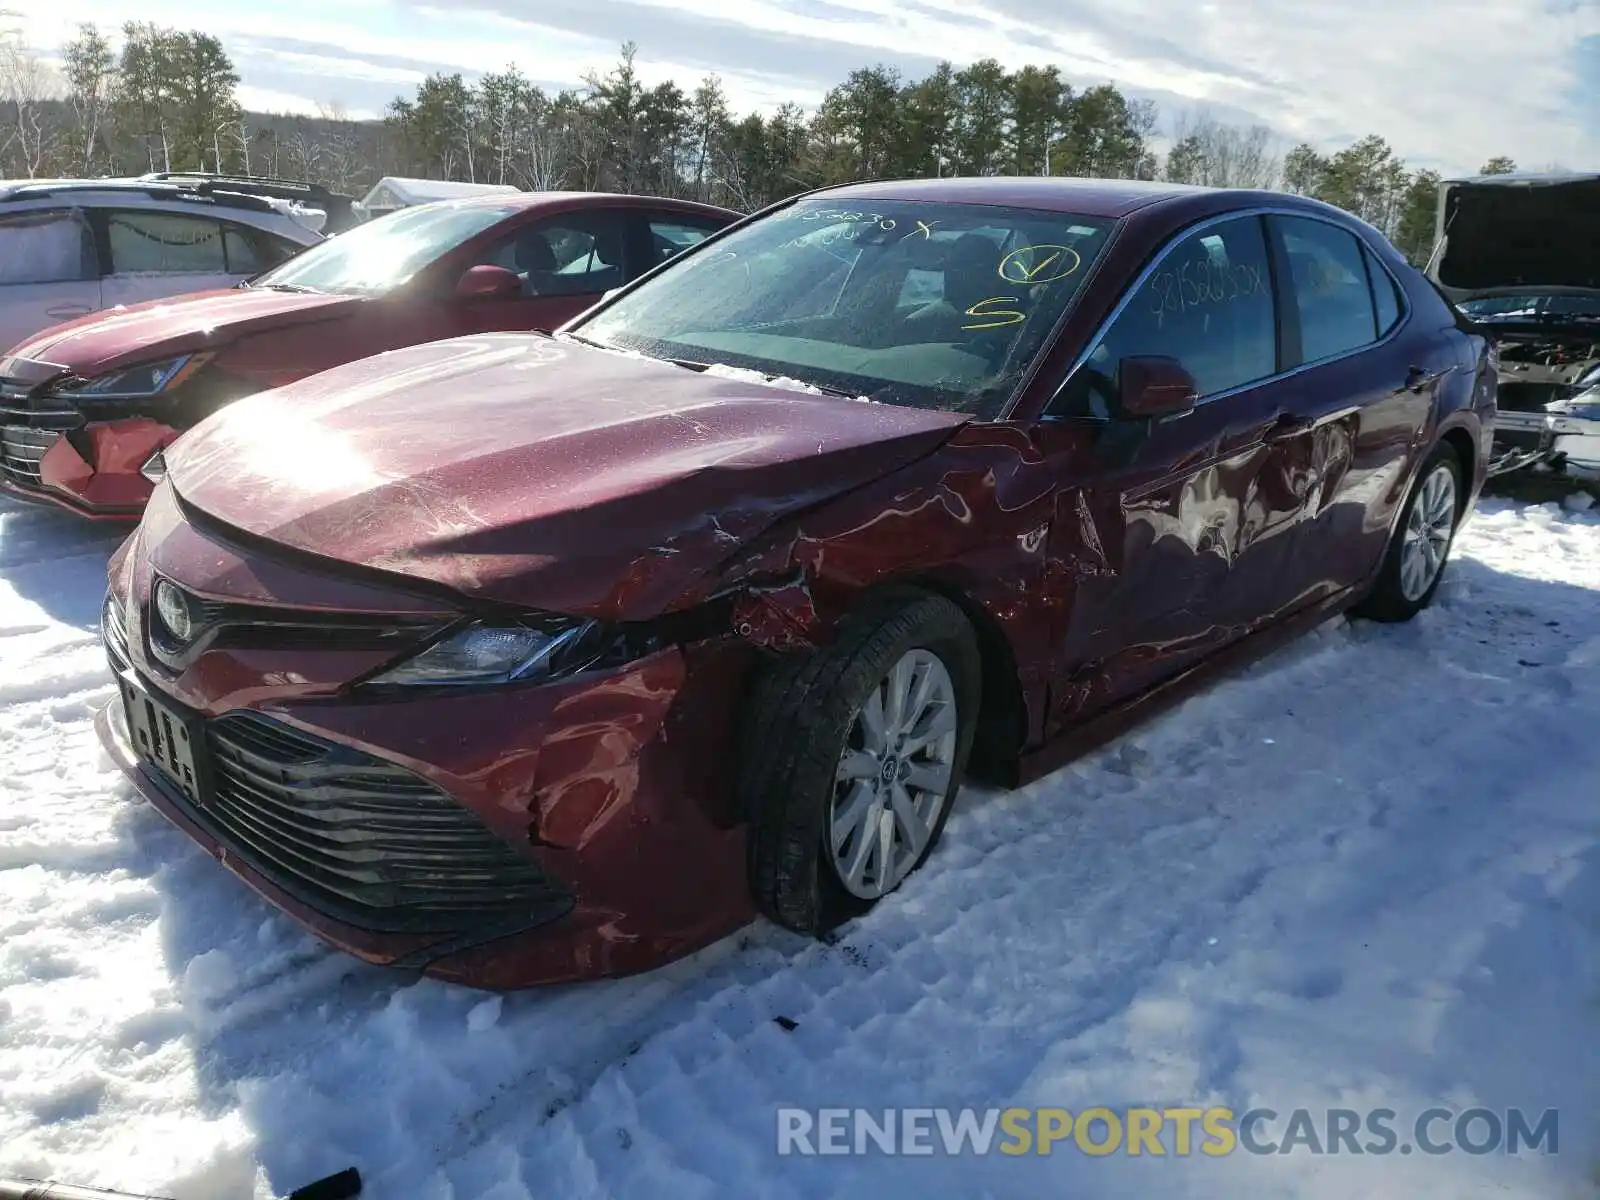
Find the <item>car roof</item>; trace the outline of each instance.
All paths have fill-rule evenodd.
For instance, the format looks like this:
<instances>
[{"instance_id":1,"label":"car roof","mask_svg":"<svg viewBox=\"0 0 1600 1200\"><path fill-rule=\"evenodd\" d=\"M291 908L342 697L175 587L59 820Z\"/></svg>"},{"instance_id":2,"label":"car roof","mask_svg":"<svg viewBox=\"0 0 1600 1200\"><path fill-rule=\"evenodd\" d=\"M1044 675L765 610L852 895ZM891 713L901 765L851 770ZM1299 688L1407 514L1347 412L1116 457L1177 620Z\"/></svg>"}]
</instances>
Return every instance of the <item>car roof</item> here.
<instances>
[{"instance_id":1,"label":"car roof","mask_svg":"<svg viewBox=\"0 0 1600 1200\"><path fill-rule=\"evenodd\" d=\"M1165 182L1048 176L994 176L888 181L848 184L810 194L827 197L1005 205L1093 217L1119 219L1141 209L1157 205L1188 205L1213 211L1228 207L1225 198L1235 198L1238 207L1283 203L1318 211L1324 206L1299 196L1244 189L1221 189Z\"/></svg>"},{"instance_id":2,"label":"car roof","mask_svg":"<svg viewBox=\"0 0 1600 1200\"><path fill-rule=\"evenodd\" d=\"M520 210L557 209L568 210L589 205L638 208L670 208L725 217L739 217L743 215L728 209L685 199L622 193L586 191L530 191L479 195L428 202L432 205L460 207L515 208Z\"/></svg>"}]
</instances>

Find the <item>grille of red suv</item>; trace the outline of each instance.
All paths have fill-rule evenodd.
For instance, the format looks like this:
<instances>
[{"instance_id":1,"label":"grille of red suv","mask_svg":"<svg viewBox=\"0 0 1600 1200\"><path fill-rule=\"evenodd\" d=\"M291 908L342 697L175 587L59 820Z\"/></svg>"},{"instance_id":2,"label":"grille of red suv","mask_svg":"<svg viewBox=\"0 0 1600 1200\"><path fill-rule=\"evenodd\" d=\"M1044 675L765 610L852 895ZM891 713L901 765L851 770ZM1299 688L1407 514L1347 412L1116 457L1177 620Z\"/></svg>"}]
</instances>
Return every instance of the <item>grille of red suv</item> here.
<instances>
[{"instance_id":1,"label":"grille of red suv","mask_svg":"<svg viewBox=\"0 0 1600 1200\"><path fill-rule=\"evenodd\" d=\"M475 815L432 784L399 765L310 735L257 712L236 712L207 722L206 738L212 787L200 815L229 844L276 882L328 914L365 928L413 932L462 930L483 919L531 925L555 919L570 909L573 901L538 865L491 831Z\"/></svg>"},{"instance_id":2,"label":"grille of red suv","mask_svg":"<svg viewBox=\"0 0 1600 1200\"><path fill-rule=\"evenodd\" d=\"M70 408L35 408L29 403L27 390L21 385L7 380L0 380L0 474L8 481L26 488L38 488L42 484L39 465L45 454L63 433L80 427L85 419L81 412Z\"/></svg>"},{"instance_id":3,"label":"grille of red suv","mask_svg":"<svg viewBox=\"0 0 1600 1200\"><path fill-rule=\"evenodd\" d=\"M0 426L0 471L8 481L29 488L42 487L40 464L45 454L61 435L57 432L15 425Z\"/></svg>"}]
</instances>

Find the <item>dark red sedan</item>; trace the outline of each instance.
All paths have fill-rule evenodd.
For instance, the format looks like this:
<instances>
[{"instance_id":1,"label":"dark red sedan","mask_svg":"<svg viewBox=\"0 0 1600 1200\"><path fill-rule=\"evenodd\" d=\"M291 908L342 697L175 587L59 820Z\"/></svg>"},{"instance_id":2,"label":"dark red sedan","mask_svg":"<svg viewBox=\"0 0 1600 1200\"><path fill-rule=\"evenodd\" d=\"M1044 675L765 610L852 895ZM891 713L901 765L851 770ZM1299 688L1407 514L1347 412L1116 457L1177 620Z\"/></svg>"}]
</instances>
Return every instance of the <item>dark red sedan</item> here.
<instances>
[{"instance_id":1,"label":"dark red sedan","mask_svg":"<svg viewBox=\"0 0 1600 1200\"><path fill-rule=\"evenodd\" d=\"M1009 785L1039 773L1198 679L1344 609L1401 621L1427 605L1485 475L1496 389L1485 345L1373 229L1328 206L1293 196L1091 181L986 179L864 184L811 194L727 230L555 333L457 337L364 360L231 407L184 437L140 527L111 563L104 636L122 695L102 716L103 738L146 797L269 900L360 957L491 988L639 971L706 944L759 913L815 934L871 907L927 859L967 773Z\"/></svg>"},{"instance_id":2,"label":"dark red sedan","mask_svg":"<svg viewBox=\"0 0 1600 1200\"><path fill-rule=\"evenodd\" d=\"M113 309L49 328L0 357L0 494L54 504L97 519L136 521L162 468L159 452L187 429L229 402L358 358L435 339L469 334L555 328L622 285L739 218L733 211L679 200L621 195L548 192L498 195L406 208L321 243L234 289L211 290ZM180 244L164 252L180 263L185 252Z\"/></svg>"}]
</instances>

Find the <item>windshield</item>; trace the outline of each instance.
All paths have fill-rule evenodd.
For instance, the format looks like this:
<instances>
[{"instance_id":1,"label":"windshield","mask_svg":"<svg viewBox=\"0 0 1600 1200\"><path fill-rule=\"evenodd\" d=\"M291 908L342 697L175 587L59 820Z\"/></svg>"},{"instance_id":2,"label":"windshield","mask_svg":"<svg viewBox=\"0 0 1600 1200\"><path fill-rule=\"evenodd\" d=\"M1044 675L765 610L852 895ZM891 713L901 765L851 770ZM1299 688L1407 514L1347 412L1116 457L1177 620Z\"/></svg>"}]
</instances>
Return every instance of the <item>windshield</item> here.
<instances>
[{"instance_id":1,"label":"windshield","mask_svg":"<svg viewBox=\"0 0 1600 1200\"><path fill-rule=\"evenodd\" d=\"M488 206L447 202L406 208L363 224L315 246L251 281L250 286L351 294L380 294L399 286L468 239L516 213L512 206Z\"/></svg>"},{"instance_id":2,"label":"windshield","mask_svg":"<svg viewBox=\"0 0 1600 1200\"><path fill-rule=\"evenodd\" d=\"M720 364L793 379L833 391L901 405L954 410L989 419L1002 409L1101 252L1114 222L1105 219L995 206L886 201L844 207L835 199L799 202L678 260L676 265L575 327L585 339L686 365Z\"/></svg>"},{"instance_id":3,"label":"windshield","mask_svg":"<svg viewBox=\"0 0 1600 1200\"><path fill-rule=\"evenodd\" d=\"M1562 294L1558 295L1531 294L1527 295L1500 296L1463 302L1459 307L1470 316L1478 320L1497 319L1525 319L1600 318L1600 295Z\"/></svg>"}]
</instances>

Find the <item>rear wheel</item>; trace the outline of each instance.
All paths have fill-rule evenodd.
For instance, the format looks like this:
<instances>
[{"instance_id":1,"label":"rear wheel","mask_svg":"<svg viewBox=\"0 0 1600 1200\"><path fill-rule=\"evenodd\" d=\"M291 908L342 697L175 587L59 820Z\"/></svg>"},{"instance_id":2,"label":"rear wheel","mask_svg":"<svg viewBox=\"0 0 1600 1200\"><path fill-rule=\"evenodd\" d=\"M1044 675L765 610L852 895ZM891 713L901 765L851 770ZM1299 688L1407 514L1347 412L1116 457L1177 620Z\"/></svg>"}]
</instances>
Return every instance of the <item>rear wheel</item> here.
<instances>
[{"instance_id":1,"label":"rear wheel","mask_svg":"<svg viewBox=\"0 0 1600 1200\"><path fill-rule=\"evenodd\" d=\"M1459 459L1449 446L1440 444L1424 462L1386 555L1380 576L1370 595L1356 610L1358 615L1385 622L1407 621L1430 604L1438 588L1463 511L1464 493Z\"/></svg>"},{"instance_id":2,"label":"rear wheel","mask_svg":"<svg viewBox=\"0 0 1600 1200\"><path fill-rule=\"evenodd\" d=\"M786 657L767 671L757 687L742 746L741 794L750 821L749 872L756 903L767 916L791 929L817 935L864 911L901 885L926 859L941 834L970 755L979 699L979 659L974 633L961 610L944 598L914 591L882 599L842 623L835 644L811 654Z\"/></svg>"}]
</instances>

